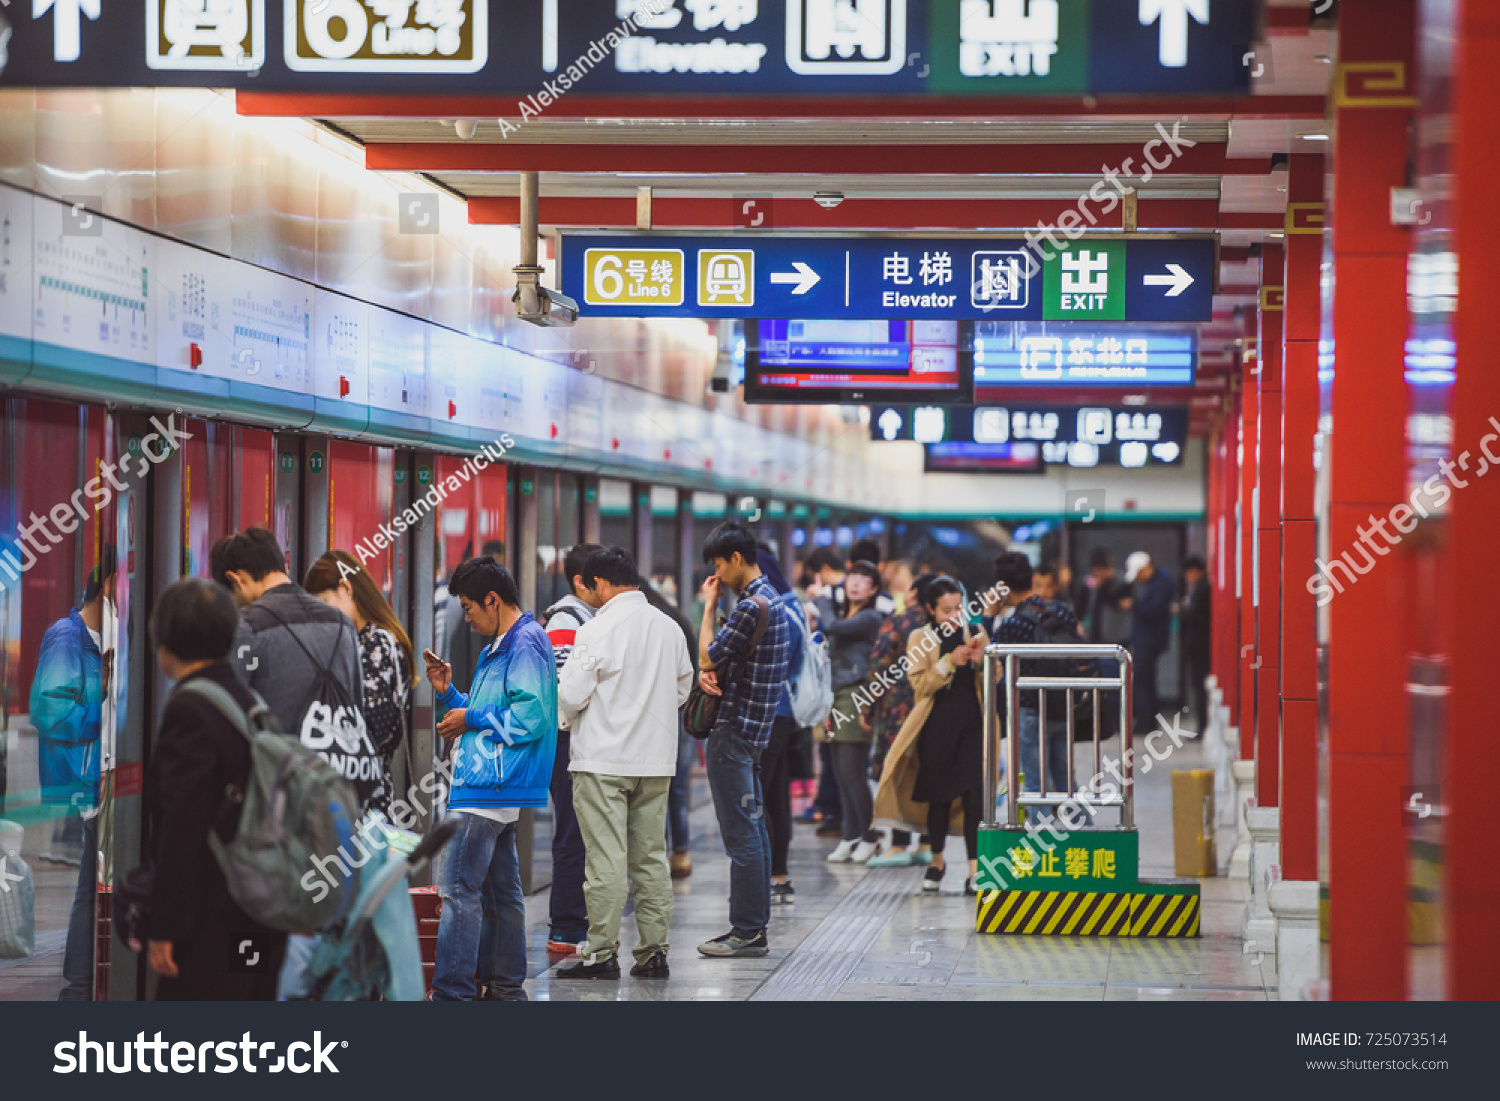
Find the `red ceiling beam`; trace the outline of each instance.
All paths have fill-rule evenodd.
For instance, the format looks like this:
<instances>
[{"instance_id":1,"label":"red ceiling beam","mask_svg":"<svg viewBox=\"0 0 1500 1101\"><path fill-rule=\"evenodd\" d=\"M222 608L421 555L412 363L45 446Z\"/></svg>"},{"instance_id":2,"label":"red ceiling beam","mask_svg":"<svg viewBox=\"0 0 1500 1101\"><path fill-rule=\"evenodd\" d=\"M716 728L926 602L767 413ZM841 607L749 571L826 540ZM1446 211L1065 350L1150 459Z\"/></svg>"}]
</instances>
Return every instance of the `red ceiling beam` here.
<instances>
[{"instance_id":1,"label":"red ceiling beam","mask_svg":"<svg viewBox=\"0 0 1500 1101\"><path fill-rule=\"evenodd\" d=\"M652 204L653 228L786 229L1029 229L1041 224L1055 226L1062 212L1077 209L1076 200L986 199L848 199L833 209L825 209L810 199L688 198L657 195ZM541 197L538 220L548 226L636 227L636 197ZM1222 227L1215 199L1142 199L1138 205L1137 225L1140 230L1210 230ZM479 196L468 199L468 220L474 224L519 225L519 198ZM1102 229L1122 229L1122 210L1119 204L1108 214L1100 213L1103 204L1088 203ZM1264 215L1267 227L1282 225L1281 215Z\"/></svg>"},{"instance_id":2,"label":"red ceiling beam","mask_svg":"<svg viewBox=\"0 0 1500 1101\"><path fill-rule=\"evenodd\" d=\"M366 164L371 170L503 172L661 172L691 174L751 173L912 175L921 174L1019 174L1100 176L1105 165L1122 172L1128 159L1138 175L1146 169L1140 142L1085 145L787 145L777 146L472 143L374 143L366 146ZM1271 157L1227 158L1224 145L1202 142L1181 151L1159 175L1265 175L1271 171ZM1158 159L1171 156L1164 142L1151 151Z\"/></svg>"},{"instance_id":3,"label":"red ceiling beam","mask_svg":"<svg viewBox=\"0 0 1500 1101\"><path fill-rule=\"evenodd\" d=\"M1325 97L1268 95L1173 97L989 97L903 96L872 97L663 95L653 96L585 96L572 93L556 101L545 110L549 118L628 118L653 119L732 118L1000 118L1057 117L1102 118L1123 117L1212 119L1216 118L1324 120ZM323 94L240 90L236 94L236 107L241 115L327 118L518 118L522 97L494 95Z\"/></svg>"}]
</instances>

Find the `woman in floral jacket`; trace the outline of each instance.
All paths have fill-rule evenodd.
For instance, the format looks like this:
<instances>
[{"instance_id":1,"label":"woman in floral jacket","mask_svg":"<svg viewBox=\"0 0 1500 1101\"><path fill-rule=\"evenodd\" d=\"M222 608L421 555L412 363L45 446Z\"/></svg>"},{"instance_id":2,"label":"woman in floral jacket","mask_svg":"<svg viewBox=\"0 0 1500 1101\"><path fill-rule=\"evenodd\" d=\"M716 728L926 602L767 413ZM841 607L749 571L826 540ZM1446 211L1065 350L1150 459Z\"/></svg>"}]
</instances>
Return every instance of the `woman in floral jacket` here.
<instances>
[{"instance_id":1,"label":"woman in floral jacket","mask_svg":"<svg viewBox=\"0 0 1500 1101\"><path fill-rule=\"evenodd\" d=\"M367 808L387 814L394 796L390 762L406 734L407 708L411 688L416 682L414 656L410 639L368 571L348 551L332 550L318 559L307 573L304 586L309 593L346 613L357 627L363 680L363 709L367 730L384 768L369 802Z\"/></svg>"}]
</instances>

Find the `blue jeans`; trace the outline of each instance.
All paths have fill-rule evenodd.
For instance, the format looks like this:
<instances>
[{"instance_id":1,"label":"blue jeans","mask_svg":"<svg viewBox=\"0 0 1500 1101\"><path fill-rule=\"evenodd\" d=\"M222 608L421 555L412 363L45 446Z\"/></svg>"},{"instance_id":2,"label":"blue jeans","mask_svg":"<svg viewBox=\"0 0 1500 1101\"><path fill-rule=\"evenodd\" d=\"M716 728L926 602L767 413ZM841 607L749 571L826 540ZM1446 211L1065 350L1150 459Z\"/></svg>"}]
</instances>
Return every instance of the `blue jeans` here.
<instances>
[{"instance_id":1,"label":"blue jeans","mask_svg":"<svg viewBox=\"0 0 1500 1101\"><path fill-rule=\"evenodd\" d=\"M569 771L570 753L570 731L560 728L550 789L553 805L552 878L549 908L550 938L577 944L587 937L588 917L584 896L585 848L574 809L572 776Z\"/></svg>"},{"instance_id":2,"label":"blue jeans","mask_svg":"<svg viewBox=\"0 0 1500 1101\"><path fill-rule=\"evenodd\" d=\"M707 772L726 852L731 861L729 915L733 934L747 938L756 936L768 925L770 913L770 846L759 767L760 753L737 730L715 729L706 742Z\"/></svg>"},{"instance_id":3,"label":"blue jeans","mask_svg":"<svg viewBox=\"0 0 1500 1101\"><path fill-rule=\"evenodd\" d=\"M437 886L442 903L433 982L433 1000L474 1001L476 971L481 988L495 987L495 994L525 1001L523 984L527 976L525 911L517 851L517 823L500 823L478 815L453 812L461 826L443 852Z\"/></svg>"},{"instance_id":4,"label":"blue jeans","mask_svg":"<svg viewBox=\"0 0 1500 1101\"><path fill-rule=\"evenodd\" d=\"M1026 793L1041 793L1041 781L1039 721L1038 710L1022 707L1019 712L1019 747L1020 765L1024 779L1022 790ZM1047 793L1061 793L1068 791L1067 776L1068 755L1066 718L1055 719L1049 714L1047 725ZM1042 818L1044 811L1040 808L1030 808L1027 818L1035 823Z\"/></svg>"},{"instance_id":5,"label":"blue jeans","mask_svg":"<svg viewBox=\"0 0 1500 1101\"><path fill-rule=\"evenodd\" d=\"M89 1001L94 997L95 895L97 880L98 816L83 821L83 846L66 937L63 970L66 985L59 994L60 1001Z\"/></svg>"},{"instance_id":6,"label":"blue jeans","mask_svg":"<svg viewBox=\"0 0 1500 1101\"><path fill-rule=\"evenodd\" d=\"M686 732L679 722L679 741L676 773L669 788L667 821L671 852L686 853L690 846L690 805L691 771L696 759L698 740Z\"/></svg>"}]
</instances>

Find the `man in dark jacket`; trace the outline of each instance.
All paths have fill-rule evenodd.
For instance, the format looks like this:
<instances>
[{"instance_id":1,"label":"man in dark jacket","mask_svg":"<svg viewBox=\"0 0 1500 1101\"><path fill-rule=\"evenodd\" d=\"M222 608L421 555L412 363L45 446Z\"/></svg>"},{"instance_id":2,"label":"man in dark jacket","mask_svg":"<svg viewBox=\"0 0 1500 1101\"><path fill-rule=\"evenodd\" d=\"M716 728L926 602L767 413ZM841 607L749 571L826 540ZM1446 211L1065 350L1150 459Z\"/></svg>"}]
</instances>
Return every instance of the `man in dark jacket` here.
<instances>
[{"instance_id":1,"label":"man in dark jacket","mask_svg":"<svg viewBox=\"0 0 1500 1101\"><path fill-rule=\"evenodd\" d=\"M1203 559L1197 556L1190 556L1183 562L1183 591L1180 607L1180 637L1186 668L1187 700L1194 722L1194 729L1202 733L1206 723L1206 680L1209 670L1211 651L1211 592Z\"/></svg>"},{"instance_id":2,"label":"man in dark jacket","mask_svg":"<svg viewBox=\"0 0 1500 1101\"><path fill-rule=\"evenodd\" d=\"M227 844L237 831L239 805L224 797L229 787L244 792L250 773L250 744L210 701L180 689L199 677L220 685L246 708L253 700L225 659L233 645L239 621L228 593L207 580L182 580L165 589L153 613L152 634L163 674L178 685L165 707L144 794L151 826L153 874L148 962L159 977L158 1000L273 1000L287 936L255 922L236 905L207 841L212 830Z\"/></svg>"},{"instance_id":3,"label":"man in dark jacket","mask_svg":"<svg viewBox=\"0 0 1500 1101\"><path fill-rule=\"evenodd\" d=\"M229 589L241 611L230 664L243 683L264 697L283 730L323 756L353 787L363 815L372 797L382 790L385 762L366 727L362 711L363 680L357 631L345 613L309 595L286 574L286 558L270 530L252 528L220 539L210 551L210 576ZM278 993L283 999L307 996L307 971L317 938L297 934L290 939Z\"/></svg>"},{"instance_id":4,"label":"man in dark jacket","mask_svg":"<svg viewBox=\"0 0 1500 1101\"><path fill-rule=\"evenodd\" d=\"M588 934L588 914L584 894L586 852L573 804L572 774L569 770L571 747L569 728L560 725L550 790L554 815L551 851L553 877L550 895L550 930L546 948L549 954L563 956L574 955ZM541 622L554 649L559 674L571 653L577 630L594 617L596 595L584 584L583 569L590 556L604 547L593 543L580 543L571 548L563 558L563 570L572 591L544 611Z\"/></svg>"},{"instance_id":5,"label":"man in dark jacket","mask_svg":"<svg viewBox=\"0 0 1500 1101\"><path fill-rule=\"evenodd\" d=\"M1127 558L1125 582L1134 585L1134 595L1121 602L1133 612L1129 643L1134 665L1134 723L1136 734L1155 730L1159 708L1157 680L1159 658L1170 646L1173 597L1175 589L1169 574L1155 567L1147 552L1134 552Z\"/></svg>"}]
</instances>

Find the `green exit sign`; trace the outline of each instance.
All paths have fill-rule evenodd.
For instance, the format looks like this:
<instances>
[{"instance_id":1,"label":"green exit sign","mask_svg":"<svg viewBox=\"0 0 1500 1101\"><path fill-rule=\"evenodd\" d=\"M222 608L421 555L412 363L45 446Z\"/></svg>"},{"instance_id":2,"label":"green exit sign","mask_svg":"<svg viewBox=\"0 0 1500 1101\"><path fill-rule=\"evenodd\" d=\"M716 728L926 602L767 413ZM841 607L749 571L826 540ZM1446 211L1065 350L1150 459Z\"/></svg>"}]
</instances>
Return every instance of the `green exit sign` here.
<instances>
[{"instance_id":1,"label":"green exit sign","mask_svg":"<svg viewBox=\"0 0 1500 1101\"><path fill-rule=\"evenodd\" d=\"M1079 241L1073 243L1044 263L1043 273L1044 281L1043 317L1047 320L1123 320L1125 315L1125 262L1126 246L1124 242Z\"/></svg>"}]
</instances>

